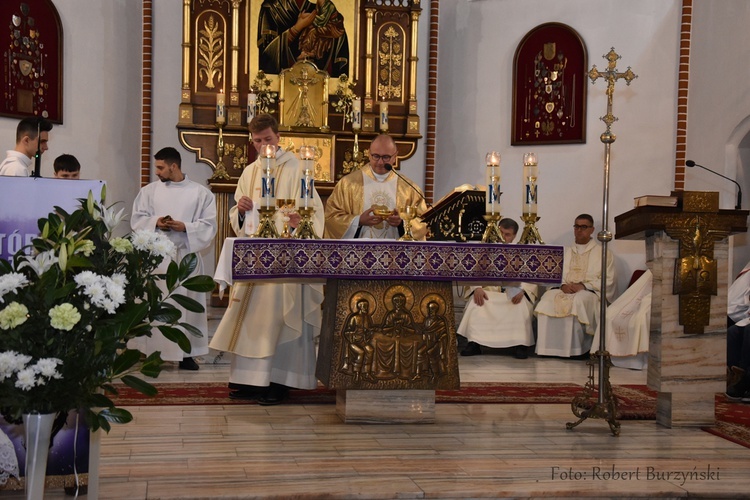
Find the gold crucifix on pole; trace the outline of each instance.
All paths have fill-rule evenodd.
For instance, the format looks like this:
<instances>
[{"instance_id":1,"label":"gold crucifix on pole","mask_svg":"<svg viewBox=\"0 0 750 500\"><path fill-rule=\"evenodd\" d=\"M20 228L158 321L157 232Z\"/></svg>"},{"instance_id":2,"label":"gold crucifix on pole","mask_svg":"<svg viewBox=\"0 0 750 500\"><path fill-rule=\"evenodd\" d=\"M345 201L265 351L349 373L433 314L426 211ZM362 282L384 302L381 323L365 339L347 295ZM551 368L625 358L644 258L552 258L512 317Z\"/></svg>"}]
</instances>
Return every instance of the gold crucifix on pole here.
<instances>
[{"instance_id":1,"label":"gold crucifix on pole","mask_svg":"<svg viewBox=\"0 0 750 500\"><path fill-rule=\"evenodd\" d=\"M604 57L608 62L607 70L599 71L594 64L588 74L593 85L600 77L607 81L607 114L600 118L606 125L606 130L599 138L605 146L603 200L602 230L598 233L597 238L602 244L601 270L600 327L600 342L598 350L589 359L589 379L582 393L574 398L572 402L573 413L580 419L575 422L567 423L567 429L572 429L588 418L601 418L607 420L611 431L615 436L619 436L620 426L616 419L617 404L609 378L609 370L612 365L610 355L606 350L607 243L613 238L608 228L608 206L610 159L610 148L616 137L611 131L611 126L617 119L612 113L613 99L615 83L623 78L628 86L637 77L629 66L625 72L617 72L616 63L622 57L612 48ZM594 369L598 363L598 388L594 378ZM592 401L596 394L597 401Z\"/></svg>"}]
</instances>

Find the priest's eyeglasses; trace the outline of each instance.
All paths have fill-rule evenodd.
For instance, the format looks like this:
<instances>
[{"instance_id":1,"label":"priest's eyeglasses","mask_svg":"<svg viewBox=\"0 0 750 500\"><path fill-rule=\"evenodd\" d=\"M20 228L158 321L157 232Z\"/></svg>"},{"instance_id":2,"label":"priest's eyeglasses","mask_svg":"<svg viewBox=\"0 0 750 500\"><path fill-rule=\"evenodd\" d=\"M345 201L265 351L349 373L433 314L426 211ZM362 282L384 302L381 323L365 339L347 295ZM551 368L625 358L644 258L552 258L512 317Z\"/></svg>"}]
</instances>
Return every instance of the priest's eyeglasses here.
<instances>
[{"instance_id":1,"label":"priest's eyeglasses","mask_svg":"<svg viewBox=\"0 0 750 500\"><path fill-rule=\"evenodd\" d=\"M594 226L589 225L582 224L584 225L582 225L574 224L574 226L573 226L575 230L586 230Z\"/></svg>"},{"instance_id":2,"label":"priest's eyeglasses","mask_svg":"<svg viewBox=\"0 0 750 500\"><path fill-rule=\"evenodd\" d=\"M396 153L388 155L370 154L370 158L374 161L376 162L380 161L387 162L396 155L394 154Z\"/></svg>"}]
</instances>

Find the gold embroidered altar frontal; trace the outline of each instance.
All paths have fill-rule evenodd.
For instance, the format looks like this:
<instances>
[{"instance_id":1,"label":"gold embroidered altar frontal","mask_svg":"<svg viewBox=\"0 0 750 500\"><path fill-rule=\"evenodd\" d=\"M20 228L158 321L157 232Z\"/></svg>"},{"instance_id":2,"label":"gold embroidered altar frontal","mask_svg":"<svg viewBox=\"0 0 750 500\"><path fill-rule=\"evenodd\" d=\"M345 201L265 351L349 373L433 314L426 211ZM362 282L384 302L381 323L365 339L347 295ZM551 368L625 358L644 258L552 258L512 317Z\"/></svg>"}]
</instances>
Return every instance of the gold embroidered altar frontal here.
<instances>
[{"instance_id":1,"label":"gold embroidered altar frontal","mask_svg":"<svg viewBox=\"0 0 750 500\"><path fill-rule=\"evenodd\" d=\"M299 278L316 279L336 278L345 279L398 279L477 282L522 281L544 284L560 283L562 272L563 248L559 246L533 245L507 245L472 243L384 241L374 240L303 240L273 239L236 239L233 246L232 261L232 276L234 280L279 279Z\"/></svg>"}]
</instances>

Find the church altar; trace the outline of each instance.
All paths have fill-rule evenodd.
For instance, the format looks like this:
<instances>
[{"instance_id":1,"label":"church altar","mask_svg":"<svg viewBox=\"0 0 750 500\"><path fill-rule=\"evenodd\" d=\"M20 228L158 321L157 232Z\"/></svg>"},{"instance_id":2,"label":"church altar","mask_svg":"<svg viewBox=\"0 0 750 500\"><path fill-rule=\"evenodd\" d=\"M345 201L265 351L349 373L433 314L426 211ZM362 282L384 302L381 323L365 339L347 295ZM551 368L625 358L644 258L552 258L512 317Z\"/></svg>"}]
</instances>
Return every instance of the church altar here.
<instances>
[{"instance_id":1,"label":"church altar","mask_svg":"<svg viewBox=\"0 0 750 500\"><path fill-rule=\"evenodd\" d=\"M434 422L435 389L459 389L459 380L452 282L477 284L521 281L542 284L558 284L562 277L563 248L559 246L379 240L313 240L245 238L227 238L221 253L215 279L223 287L236 281L326 282L316 376L327 387L337 389L337 412L345 422L424 423Z\"/></svg>"}]
</instances>

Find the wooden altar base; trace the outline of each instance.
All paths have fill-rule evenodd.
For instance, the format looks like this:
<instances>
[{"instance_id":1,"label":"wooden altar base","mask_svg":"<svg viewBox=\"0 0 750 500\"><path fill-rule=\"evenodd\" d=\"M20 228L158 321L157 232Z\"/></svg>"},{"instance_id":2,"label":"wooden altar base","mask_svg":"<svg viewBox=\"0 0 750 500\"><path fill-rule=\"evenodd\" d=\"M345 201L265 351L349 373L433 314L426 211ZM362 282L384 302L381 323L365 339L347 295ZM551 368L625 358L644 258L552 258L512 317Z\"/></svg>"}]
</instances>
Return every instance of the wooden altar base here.
<instances>
[{"instance_id":1,"label":"wooden altar base","mask_svg":"<svg viewBox=\"0 0 750 500\"><path fill-rule=\"evenodd\" d=\"M403 424L426 424L435 422L435 390L338 390L336 401L336 414L346 423Z\"/></svg>"}]
</instances>

